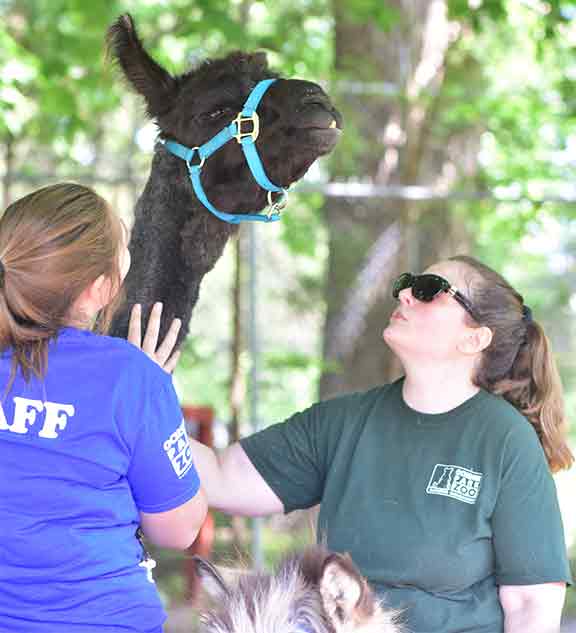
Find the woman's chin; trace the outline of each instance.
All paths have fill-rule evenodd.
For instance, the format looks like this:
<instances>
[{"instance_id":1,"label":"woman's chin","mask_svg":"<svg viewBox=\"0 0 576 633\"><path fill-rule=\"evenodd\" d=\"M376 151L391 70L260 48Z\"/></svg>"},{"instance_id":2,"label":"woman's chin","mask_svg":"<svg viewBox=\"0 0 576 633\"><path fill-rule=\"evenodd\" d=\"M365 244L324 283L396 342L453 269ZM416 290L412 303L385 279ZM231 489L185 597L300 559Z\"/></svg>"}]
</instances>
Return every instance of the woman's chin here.
<instances>
[{"instance_id":1,"label":"woman's chin","mask_svg":"<svg viewBox=\"0 0 576 633\"><path fill-rule=\"evenodd\" d=\"M393 349L394 343L398 337L395 331L393 324L390 324L385 327L382 334L382 338L387 345Z\"/></svg>"},{"instance_id":2,"label":"woman's chin","mask_svg":"<svg viewBox=\"0 0 576 633\"><path fill-rule=\"evenodd\" d=\"M414 348L414 342L413 337L406 330L391 323L383 331L382 338L386 345L397 355L408 349Z\"/></svg>"},{"instance_id":3,"label":"woman's chin","mask_svg":"<svg viewBox=\"0 0 576 633\"><path fill-rule=\"evenodd\" d=\"M387 337L394 337L402 334L401 333L403 328L401 326L402 322L395 320L391 320L386 326L383 331L382 337L386 340Z\"/></svg>"}]
</instances>

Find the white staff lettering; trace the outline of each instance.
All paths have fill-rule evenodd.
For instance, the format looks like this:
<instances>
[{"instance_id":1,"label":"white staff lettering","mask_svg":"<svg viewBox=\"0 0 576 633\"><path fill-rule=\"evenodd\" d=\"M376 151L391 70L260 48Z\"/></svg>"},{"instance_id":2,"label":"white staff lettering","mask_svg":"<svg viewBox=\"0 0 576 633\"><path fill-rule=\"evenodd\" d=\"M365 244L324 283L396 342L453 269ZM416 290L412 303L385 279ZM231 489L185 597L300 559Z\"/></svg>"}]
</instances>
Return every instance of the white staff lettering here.
<instances>
[{"instance_id":1,"label":"white staff lettering","mask_svg":"<svg viewBox=\"0 0 576 633\"><path fill-rule=\"evenodd\" d=\"M44 438L54 439L58 437L57 428L63 430L67 424L68 418L73 416L75 412L74 406L70 404L62 404L50 402L45 402L44 405L46 413L44 424L38 435Z\"/></svg>"},{"instance_id":2,"label":"white staff lettering","mask_svg":"<svg viewBox=\"0 0 576 633\"><path fill-rule=\"evenodd\" d=\"M45 413L42 426L37 436L49 439L54 439L58 437L58 430L65 429L69 418L73 416L75 412L74 405L49 402L43 402L38 400L19 397L14 397L14 416L11 424L8 423L4 410L0 404L0 431L7 431L19 434L26 434L31 426L35 424L40 414Z\"/></svg>"}]
</instances>

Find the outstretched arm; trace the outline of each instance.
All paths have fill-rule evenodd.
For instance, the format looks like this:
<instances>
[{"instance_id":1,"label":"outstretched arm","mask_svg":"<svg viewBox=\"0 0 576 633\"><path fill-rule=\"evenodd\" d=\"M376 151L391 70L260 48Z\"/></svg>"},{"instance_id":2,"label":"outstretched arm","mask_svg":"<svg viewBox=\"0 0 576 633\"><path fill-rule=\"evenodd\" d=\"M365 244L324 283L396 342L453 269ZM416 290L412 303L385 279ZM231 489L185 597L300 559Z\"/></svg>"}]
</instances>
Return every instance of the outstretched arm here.
<instances>
[{"instance_id":1,"label":"outstretched arm","mask_svg":"<svg viewBox=\"0 0 576 633\"><path fill-rule=\"evenodd\" d=\"M218 456L213 449L191 439L194 461L201 478L209 506L226 513L231 514L250 516L263 516L284 511L284 507L281 501L258 472L239 443L235 443L227 448Z\"/></svg>"},{"instance_id":2,"label":"outstretched arm","mask_svg":"<svg viewBox=\"0 0 576 633\"><path fill-rule=\"evenodd\" d=\"M239 443L235 443L226 449L219 455L212 449L189 437L192 448L194 462L209 506L226 513L249 516L263 516L284 511L284 506L253 465ZM162 307L162 303L156 303L151 313L143 340L140 327L141 319L140 305L136 304L131 313L128 340L142 350L169 373L175 368L179 357L179 351L172 353L181 324L177 318L173 321L164 340L158 345Z\"/></svg>"}]
</instances>

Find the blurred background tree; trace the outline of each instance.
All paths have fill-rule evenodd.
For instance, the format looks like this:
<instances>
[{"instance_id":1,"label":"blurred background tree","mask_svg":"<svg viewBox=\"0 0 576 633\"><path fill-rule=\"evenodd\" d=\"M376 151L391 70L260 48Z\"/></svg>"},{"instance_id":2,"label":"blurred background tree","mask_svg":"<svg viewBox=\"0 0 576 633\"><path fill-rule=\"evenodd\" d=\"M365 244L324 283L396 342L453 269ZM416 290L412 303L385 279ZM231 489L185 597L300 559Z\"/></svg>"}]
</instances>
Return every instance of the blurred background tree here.
<instances>
[{"instance_id":1,"label":"blurred background tree","mask_svg":"<svg viewBox=\"0 0 576 633\"><path fill-rule=\"evenodd\" d=\"M239 48L265 50L275 71L321 82L345 114L345 135L333 155L316 166L294 194L281 224L258 228L262 373L260 384L261 415L266 424L277 421L320 396L369 387L392 378L400 371L379 339L392 308L389 281L400 270L421 270L434 260L463 250L477 255L515 282L551 336L561 367L571 417L576 411L575 313L576 299L576 3L571 0L267 0L90 0L0 0L0 179L4 206L31 188L66 178L92 184L128 219L148 172L156 132L137 98L128 91L104 57L104 31L118 13L131 11L149 50L172 72L179 73L201 60ZM183 402L212 405L221 424L217 430L218 443L250 430L245 397L250 358L247 349L247 246L244 228L204 284L176 381ZM572 541L575 522L565 513Z\"/></svg>"},{"instance_id":2,"label":"blurred background tree","mask_svg":"<svg viewBox=\"0 0 576 633\"><path fill-rule=\"evenodd\" d=\"M347 130L345 148L341 147L333 162L334 179L379 185L383 195L360 199L327 198L324 208L330 243L327 282L324 287L327 310L323 353L330 366L320 381L322 396L378 384L384 376L392 379L399 371L386 347L373 348L391 311L389 281L399 270L420 270L450 253L473 250L515 280L518 274L506 264L514 246L552 220L562 223L574 215L574 205L550 202L569 190L567 144L574 129L574 109L570 102L569 68L574 66L574 42L570 43L570 6L558 3L518 2L387 2L374 20L374 7L365 7L365 15L345 0L335 1L335 68L347 122L355 127L356 135ZM533 279L525 291L540 318L552 316L549 302L544 315L538 309L543 299Z\"/></svg>"}]
</instances>

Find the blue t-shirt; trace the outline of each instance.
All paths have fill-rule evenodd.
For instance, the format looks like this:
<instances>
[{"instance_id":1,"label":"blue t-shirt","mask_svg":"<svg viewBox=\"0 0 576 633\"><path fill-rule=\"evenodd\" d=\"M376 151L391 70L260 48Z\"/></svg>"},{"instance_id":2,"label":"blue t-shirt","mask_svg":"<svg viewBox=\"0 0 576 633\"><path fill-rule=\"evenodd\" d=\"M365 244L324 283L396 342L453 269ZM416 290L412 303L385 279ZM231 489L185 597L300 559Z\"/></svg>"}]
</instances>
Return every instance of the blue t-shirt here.
<instances>
[{"instance_id":1,"label":"blue t-shirt","mask_svg":"<svg viewBox=\"0 0 576 633\"><path fill-rule=\"evenodd\" d=\"M171 377L141 351L125 341L66 327L50 345L47 375L42 381L34 379L27 383L18 374L8 394L3 394L10 375L10 353L0 356L0 541L0 633L139 633L160 631L166 617L153 582L142 563L143 550L135 535L139 522L139 510L149 513L171 510L195 496L200 486Z\"/></svg>"}]
</instances>

